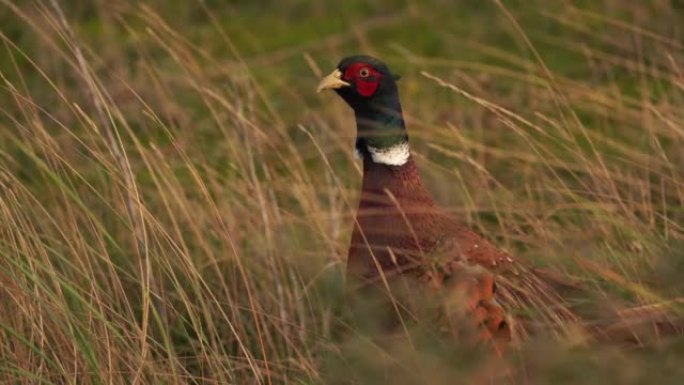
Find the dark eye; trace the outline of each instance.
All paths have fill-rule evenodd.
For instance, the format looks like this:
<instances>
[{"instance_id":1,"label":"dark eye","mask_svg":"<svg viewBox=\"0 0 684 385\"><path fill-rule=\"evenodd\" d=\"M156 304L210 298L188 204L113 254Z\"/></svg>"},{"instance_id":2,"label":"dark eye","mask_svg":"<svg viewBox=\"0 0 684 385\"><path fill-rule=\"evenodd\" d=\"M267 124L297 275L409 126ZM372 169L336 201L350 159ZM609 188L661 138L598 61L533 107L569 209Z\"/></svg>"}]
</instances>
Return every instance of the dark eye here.
<instances>
[{"instance_id":1,"label":"dark eye","mask_svg":"<svg viewBox=\"0 0 684 385\"><path fill-rule=\"evenodd\" d=\"M365 78L369 76L370 74L370 73L369 69L365 68L361 68L363 69L360 69L359 74L360 77Z\"/></svg>"}]
</instances>

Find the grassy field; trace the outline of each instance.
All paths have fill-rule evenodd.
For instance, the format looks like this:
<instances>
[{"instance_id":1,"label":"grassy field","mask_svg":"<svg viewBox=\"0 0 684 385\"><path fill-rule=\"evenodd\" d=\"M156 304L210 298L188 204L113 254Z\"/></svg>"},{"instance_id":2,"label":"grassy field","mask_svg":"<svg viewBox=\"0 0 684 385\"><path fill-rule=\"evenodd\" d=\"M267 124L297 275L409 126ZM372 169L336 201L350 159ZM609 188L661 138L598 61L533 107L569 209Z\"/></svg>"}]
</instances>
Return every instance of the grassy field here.
<instances>
[{"instance_id":1,"label":"grassy field","mask_svg":"<svg viewBox=\"0 0 684 385\"><path fill-rule=\"evenodd\" d=\"M315 84L345 55L364 52L381 58L403 77L399 84L415 156L429 187L443 207L523 260L580 284L586 291L568 300L596 323L617 315L657 309L684 320L684 4L681 0L507 1L464 0L315 2L303 0L205 1L112 1L0 0L0 384L422 384L487 383L490 370L503 362L428 341L386 352L346 328L342 275L359 185L361 166L352 158L354 128L352 112L333 94L315 94ZM684 379L684 337L657 335L647 321L639 327L639 347L539 334L523 342L506 356L510 383L681 383Z\"/></svg>"}]
</instances>

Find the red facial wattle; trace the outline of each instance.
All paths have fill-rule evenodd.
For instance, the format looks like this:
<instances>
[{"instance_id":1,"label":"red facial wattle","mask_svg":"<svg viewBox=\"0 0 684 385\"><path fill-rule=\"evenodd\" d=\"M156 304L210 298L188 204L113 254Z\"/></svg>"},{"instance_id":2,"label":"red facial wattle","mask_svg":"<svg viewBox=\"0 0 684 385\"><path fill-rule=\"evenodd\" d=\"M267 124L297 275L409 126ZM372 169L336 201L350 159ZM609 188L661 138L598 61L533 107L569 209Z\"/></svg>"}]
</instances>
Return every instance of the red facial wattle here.
<instances>
[{"instance_id":1,"label":"red facial wattle","mask_svg":"<svg viewBox=\"0 0 684 385\"><path fill-rule=\"evenodd\" d=\"M362 96L369 97L375 93L379 85L380 78L382 74L374 68L366 63L353 63L346 68L344 72L343 79L346 81L354 84L357 92Z\"/></svg>"}]
</instances>

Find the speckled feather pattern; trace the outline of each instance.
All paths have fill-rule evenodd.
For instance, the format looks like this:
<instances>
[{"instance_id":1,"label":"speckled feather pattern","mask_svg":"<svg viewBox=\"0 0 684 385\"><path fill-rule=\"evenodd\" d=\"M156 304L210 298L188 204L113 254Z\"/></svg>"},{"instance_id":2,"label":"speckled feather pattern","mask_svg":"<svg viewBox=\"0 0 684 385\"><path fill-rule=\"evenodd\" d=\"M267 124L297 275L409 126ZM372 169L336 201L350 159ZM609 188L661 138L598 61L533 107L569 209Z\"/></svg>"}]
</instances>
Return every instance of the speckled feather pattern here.
<instances>
[{"instance_id":1,"label":"speckled feather pattern","mask_svg":"<svg viewBox=\"0 0 684 385\"><path fill-rule=\"evenodd\" d=\"M373 255L384 268L395 265L386 246L395 250L395 255L401 257L400 265L404 271L432 262L423 258L430 258L435 260L444 255L474 263L499 271L514 271L517 264L512 257L494 246L488 241L440 210L423 184L414 161L410 159L405 165L397 167L378 164L368 161L364 162L364 172L362 188L362 195L359 205L356 225L353 233L349 256L350 273L358 273L369 278L377 274L372 260ZM373 253L372 257L366 241L370 244Z\"/></svg>"},{"instance_id":2,"label":"speckled feather pattern","mask_svg":"<svg viewBox=\"0 0 684 385\"><path fill-rule=\"evenodd\" d=\"M378 265L385 275L400 274L410 274L420 277L433 271L443 271L442 267L456 260L465 261L479 265L496 274L496 281L499 289L496 295L498 301L508 308L529 307L538 308L541 317L559 325L575 320L575 316L563 305L562 301L548 285L523 264L437 207L430 194L423 184L414 160L410 158L403 166L390 166L364 161L362 192L348 256L348 274L367 283L378 280ZM517 335L526 334L525 328L518 328ZM548 314L550 308L555 310Z\"/></svg>"}]
</instances>

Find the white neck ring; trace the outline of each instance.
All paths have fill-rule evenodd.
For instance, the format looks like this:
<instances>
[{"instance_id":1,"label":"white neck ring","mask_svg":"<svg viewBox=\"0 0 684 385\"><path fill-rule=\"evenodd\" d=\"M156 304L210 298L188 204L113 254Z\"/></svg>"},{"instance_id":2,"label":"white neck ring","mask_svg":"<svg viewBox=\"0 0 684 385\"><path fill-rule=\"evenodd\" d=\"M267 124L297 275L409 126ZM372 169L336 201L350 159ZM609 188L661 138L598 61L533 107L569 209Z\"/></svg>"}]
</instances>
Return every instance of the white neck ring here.
<instances>
[{"instance_id":1,"label":"white neck ring","mask_svg":"<svg viewBox=\"0 0 684 385\"><path fill-rule=\"evenodd\" d=\"M404 165L408 160L410 156L409 143L404 141L391 146L387 148L376 148L371 146L367 146L368 152L370 153L372 161L375 163L396 166Z\"/></svg>"}]
</instances>

